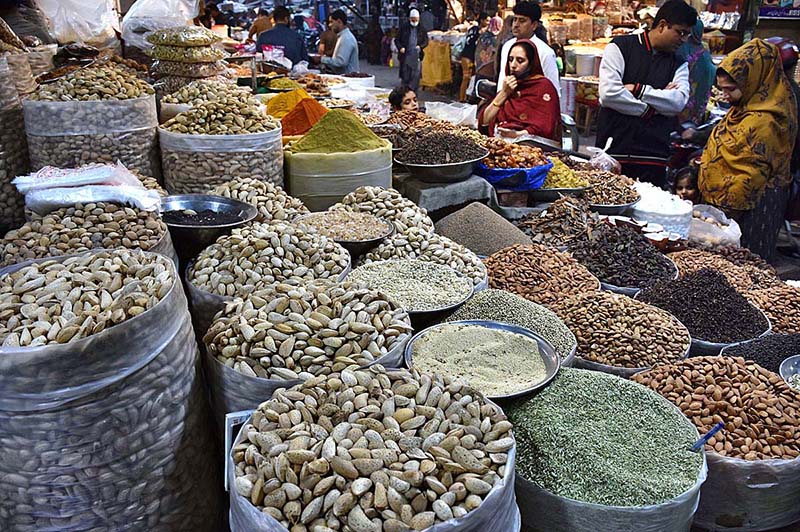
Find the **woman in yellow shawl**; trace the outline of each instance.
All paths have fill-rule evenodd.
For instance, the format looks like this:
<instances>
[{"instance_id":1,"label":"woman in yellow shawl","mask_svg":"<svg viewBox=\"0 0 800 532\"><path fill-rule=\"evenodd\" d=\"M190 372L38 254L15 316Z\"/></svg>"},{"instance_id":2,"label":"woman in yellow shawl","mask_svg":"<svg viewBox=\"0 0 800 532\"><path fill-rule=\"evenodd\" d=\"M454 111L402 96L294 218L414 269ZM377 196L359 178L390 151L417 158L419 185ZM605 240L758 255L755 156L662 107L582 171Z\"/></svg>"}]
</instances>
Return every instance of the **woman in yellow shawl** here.
<instances>
[{"instance_id":1,"label":"woman in yellow shawl","mask_svg":"<svg viewBox=\"0 0 800 532\"><path fill-rule=\"evenodd\" d=\"M791 180L790 159L797 132L797 105L788 80L783 72L778 47L759 39L754 39L730 54L723 60L717 72L717 84L732 105L726 116L713 130L702 158L698 182L704 201L722 209L739 223L742 231L742 244L769 261L774 252L788 197L788 186Z\"/></svg>"}]
</instances>

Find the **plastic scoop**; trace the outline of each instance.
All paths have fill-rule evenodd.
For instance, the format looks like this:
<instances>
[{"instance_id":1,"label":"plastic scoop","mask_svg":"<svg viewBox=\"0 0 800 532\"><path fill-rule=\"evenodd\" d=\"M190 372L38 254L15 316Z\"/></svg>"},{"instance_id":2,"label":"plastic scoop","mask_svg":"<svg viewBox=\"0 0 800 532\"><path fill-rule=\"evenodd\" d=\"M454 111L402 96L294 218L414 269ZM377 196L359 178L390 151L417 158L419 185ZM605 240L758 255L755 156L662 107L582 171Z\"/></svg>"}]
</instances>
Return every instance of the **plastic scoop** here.
<instances>
[{"instance_id":1,"label":"plastic scoop","mask_svg":"<svg viewBox=\"0 0 800 532\"><path fill-rule=\"evenodd\" d=\"M724 423L719 421L712 429L699 439L691 446L690 450L694 452L700 451L707 442L718 432L724 427Z\"/></svg>"}]
</instances>

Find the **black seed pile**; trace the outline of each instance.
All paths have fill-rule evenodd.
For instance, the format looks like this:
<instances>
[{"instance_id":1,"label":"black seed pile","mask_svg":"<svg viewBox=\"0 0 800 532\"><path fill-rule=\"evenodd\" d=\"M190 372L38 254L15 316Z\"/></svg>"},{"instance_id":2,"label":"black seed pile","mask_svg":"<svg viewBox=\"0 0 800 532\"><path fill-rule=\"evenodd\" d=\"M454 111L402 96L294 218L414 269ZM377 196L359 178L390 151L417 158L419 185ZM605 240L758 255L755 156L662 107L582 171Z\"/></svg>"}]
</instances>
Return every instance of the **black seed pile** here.
<instances>
[{"instance_id":1,"label":"black seed pile","mask_svg":"<svg viewBox=\"0 0 800 532\"><path fill-rule=\"evenodd\" d=\"M725 349L723 355L734 357L741 357L755 362L761 366L775 373L779 372L780 364L787 358L796 355L800 355L800 334L773 334Z\"/></svg>"},{"instance_id":2,"label":"black seed pile","mask_svg":"<svg viewBox=\"0 0 800 532\"><path fill-rule=\"evenodd\" d=\"M221 212L216 212L209 209L207 209L194 213L179 210L167 211L163 213L163 219L165 223L170 224L205 226L224 225L241 221L241 217L233 213Z\"/></svg>"},{"instance_id":3,"label":"black seed pile","mask_svg":"<svg viewBox=\"0 0 800 532\"><path fill-rule=\"evenodd\" d=\"M569 250L576 259L603 282L621 287L629 287L642 288L653 281L671 279L675 274L674 266L647 238L628 227L601 223L589 228L569 245Z\"/></svg>"},{"instance_id":4,"label":"black seed pile","mask_svg":"<svg viewBox=\"0 0 800 532\"><path fill-rule=\"evenodd\" d=\"M738 293L722 274L710 269L702 269L677 280L658 281L640 292L637 299L663 309L671 313L687 327L693 339L703 340L718 343L730 343L753 339L768 330L768 324L761 312Z\"/></svg>"},{"instance_id":5,"label":"black seed pile","mask_svg":"<svg viewBox=\"0 0 800 532\"><path fill-rule=\"evenodd\" d=\"M487 154L486 150L468 139L448 133L437 132L421 136L406 144L401 152L397 155L396 159L403 163L429 165L456 163L476 159Z\"/></svg>"}]
</instances>

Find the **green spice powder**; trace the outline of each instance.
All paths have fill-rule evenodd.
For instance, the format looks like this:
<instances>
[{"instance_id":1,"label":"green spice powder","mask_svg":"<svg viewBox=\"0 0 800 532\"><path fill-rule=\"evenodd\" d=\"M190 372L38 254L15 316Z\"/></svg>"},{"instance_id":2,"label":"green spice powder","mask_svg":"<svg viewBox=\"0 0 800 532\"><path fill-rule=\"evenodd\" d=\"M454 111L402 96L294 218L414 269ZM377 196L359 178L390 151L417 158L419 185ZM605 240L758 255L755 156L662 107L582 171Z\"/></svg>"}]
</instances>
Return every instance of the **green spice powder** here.
<instances>
[{"instance_id":1,"label":"green spice powder","mask_svg":"<svg viewBox=\"0 0 800 532\"><path fill-rule=\"evenodd\" d=\"M377 149L385 146L386 142L366 127L360 119L353 113L344 109L333 109L327 113L300 139L292 144L290 148L292 153L319 153L328 154L333 153L354 152Z\"/></svg>"},{"instance_id":2,"label":"green spice powder","mask_svg":"<svg viewBox=\"0 0 800 532\"><path fill-rule=\"evenodd\" d=\"M589 503L627 507L659 504L674 498L691 488L696 481L702 464L702 454L688 451L697 438L697 433L692 424L665 399L642 385L607 374L570 368L561 368L559 374L549 386L530 399L517 401L504 410L514 425L517 447L517 474L558 496Z\"/></svg>"}]
</instances>

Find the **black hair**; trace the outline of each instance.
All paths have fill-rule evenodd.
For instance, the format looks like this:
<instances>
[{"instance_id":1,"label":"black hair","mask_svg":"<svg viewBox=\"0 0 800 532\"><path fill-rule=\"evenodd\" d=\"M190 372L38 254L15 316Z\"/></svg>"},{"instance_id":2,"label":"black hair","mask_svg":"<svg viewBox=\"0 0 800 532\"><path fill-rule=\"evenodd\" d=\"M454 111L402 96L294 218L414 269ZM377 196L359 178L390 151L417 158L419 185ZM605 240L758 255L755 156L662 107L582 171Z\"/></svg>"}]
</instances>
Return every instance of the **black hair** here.
<instances>
[{"instance_id":1,"label":"black hair","mask_svg":"<svg viewBox=\"0 0 800 532\"><path fill-rule=\"evenodd\" d=\"M347 25L347 17L346 13L342 10L340 9L336 9L338 10L333 11L330 15L331 20L338 20L344 24L345 25Z\"/></svg>"},{"instance_id":2,"label":"black hair","mask_svg":"<svg viewBox=\"0 0 800 532\"><path fill-rule=\"evenodd\" d=\"M277 6L273 12L273 17L276 22L281 21L287 20L288 21L291 15L290 11L287 7L283 6Z\"/></svg>"},{"instance_id":3,"label":"black hair","mask_svg":"<svg viewBox=\"0 0 800 532\"><path fill-rule=\"evenodd\" d=\"M525 0L524 1L517 3L513 9L514 15L525 16L535 22L540 21L542 13L541 6L536 2ZM681 0L669 0L672 1L683 1Z\"/></svg>"},{"instance_id":4,"label":"black hair","mask_svg":"<svg viewBox=\"0 0 800 532\"><path fill-rule=\"evenodd\" d=\"M402 102L405 95L409 92L414 92L408 85L401 85L394 88L389 95L388 100L390 104L394 110L400 110L402 107Z\"/></svg>"},{"instance_id":5,"label":"black hair","mask_svg":"<svg viewBox=\"0 0 800 532\"><path fill-rule=\"evenodd\" d=\"M489 14L486 12L480 12L480 14L478 16L477 21L480 22L482 21L490 18Z\"/></svg>"},{"instance_id":6,"label":"black hair","mask_svg":"<svg viewBox=\"0 0 800 532\"><path fill-rule=\"evenodd\" d=\"M697 21L697 11L683 0L668 0L659 8L652 25L654 29L663 19L669 25L682 25L688 27L694 27Z\"/></svg>"}]
</instances>

